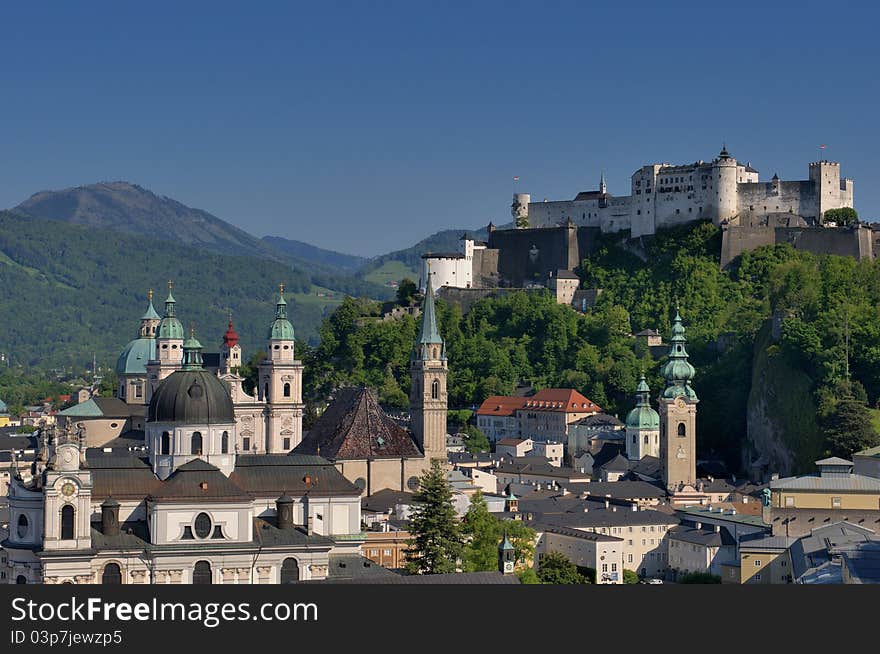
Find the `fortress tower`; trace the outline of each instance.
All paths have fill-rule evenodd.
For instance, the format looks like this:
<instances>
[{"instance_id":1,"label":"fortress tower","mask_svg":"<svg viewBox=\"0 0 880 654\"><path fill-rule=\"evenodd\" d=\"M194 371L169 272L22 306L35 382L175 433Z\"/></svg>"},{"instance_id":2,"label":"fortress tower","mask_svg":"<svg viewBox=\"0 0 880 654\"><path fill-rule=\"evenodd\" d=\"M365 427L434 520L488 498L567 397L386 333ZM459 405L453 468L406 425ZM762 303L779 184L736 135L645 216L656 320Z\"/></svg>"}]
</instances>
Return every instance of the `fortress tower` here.
<instances>
[{"instance_id":1,"label":"fortress tower","mask_svg":"<svg viewBox=\"0 0 880 654\"><path fill-rule=\"evenodd\" d=\"M809 163L809 180L813 182L816 206L816 217L819 222L824 222L824 213L830 209L848 205L841 202L840 163L825 161Z\"/></svg>"},{"instance_id":2,"label":"fortress tower","mask_svg":"<svg viewBox=\"0 0 880 654\"><path fill-rule=\"evenodd\" d=\"M511 207L511 213L515 227L520 221L528 219L529 211L530 195L528 194L517 193L513 195L513 201Z\"/></svg>"},{"instance_id":3,"label":"fortress tower","mask_svg":"<svg viewBox=\"0 0 880 654\"><path fill-rule=\"evenodd\" d=\"M737 162L729 153L724 145L718 156L712 164L712 175L715 188L715 197L709 196L709 204L712 208L710 212L714 224L718 225L735 217L738 212Z\"/></svg>"}]
</instances>

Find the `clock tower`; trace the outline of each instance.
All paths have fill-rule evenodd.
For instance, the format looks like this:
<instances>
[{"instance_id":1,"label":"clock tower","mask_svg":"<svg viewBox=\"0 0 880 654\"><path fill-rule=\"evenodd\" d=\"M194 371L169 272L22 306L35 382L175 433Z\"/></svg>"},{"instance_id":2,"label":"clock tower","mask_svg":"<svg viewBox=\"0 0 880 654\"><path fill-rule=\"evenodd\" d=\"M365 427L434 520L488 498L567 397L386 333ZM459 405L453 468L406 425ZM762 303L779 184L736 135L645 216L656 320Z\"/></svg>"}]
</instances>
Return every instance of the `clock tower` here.
<instances>
[{"instance_id":1,"label":"clock tower","mask_svg":"<svg viewBox=\"0 0 880 654\"><path fill-rule=\"evenodd\" d=\"M684 486L694 487L696 483L696 411L699 400L690 383L696 371L689 362L686 347L685 331L680 314L675 314L668 360L661 371L668 384L659 397L660 433L660 455L663 480L669 492L674 493L682 490Z\"/></svg>"}]
</instances>

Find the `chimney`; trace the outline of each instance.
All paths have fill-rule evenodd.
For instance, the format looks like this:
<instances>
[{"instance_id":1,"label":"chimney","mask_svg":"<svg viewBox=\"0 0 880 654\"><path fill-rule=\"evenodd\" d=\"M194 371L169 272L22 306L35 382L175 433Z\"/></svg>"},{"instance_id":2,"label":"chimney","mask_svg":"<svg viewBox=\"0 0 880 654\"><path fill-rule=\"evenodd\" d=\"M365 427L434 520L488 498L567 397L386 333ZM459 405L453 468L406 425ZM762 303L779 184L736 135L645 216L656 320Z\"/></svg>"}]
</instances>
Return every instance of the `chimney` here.
<instances>
[{"instance_id":1,"label":"chimney","mask_svg":"<svg viewBox=\"0 0 880 654\"><path fill-rule=\"evenodd\" d=\"M313 520L314 520L312 515L308 515L307 520L307 535L312 535L313 533Z\"/></svg>"},{"instance_id":2,"label":"chimney","mask_svg":"<svg viewBox=\"0 0 880 654\"><path fill-rule=\"evenodd\" d=\"M277 528L286 530L294 528L293 509L294 500L286 492L276 500Z\"/></svg>"},{"instance_id":3,"label":"chimney","mask_svg":"<svg viewBox=\"0 0 880 654\"><path fill-rule=\"evenodd\" d=\"M702 523L700 522L696 522L695 524L695 528L699 530L700 529L702 529Z\"/></svg>"},{"instance_id":4,"label":"chimney","mask_svg":"<svg viewBox=\"0 0 880 654\"><path fill-rule=\"evenodd\" d=\"M119 502L110 497L101 504L102 522L102 531L105 536L115 536L120 533L119 520L119 510L120 506Z\"/></svg>"},{"instance_id":5,"label":"chimney","mask_svg":"<svg viewBox=\"0 0 880 654\"><path fill-rule=\"evenodd\" d=\"M638 511L638 504L636 503L632 503L631 505L631 509L634 511Z\"/></svg>"},{"instance_id":6,"label":"chimney","mask_svg":"<svg viewBox=\"0 0 880 654\"><path fill-rule=\"evenodd\" d=\"M714 529L715 533L720 533L720 525L715 524Z\"/></svg>"}]
</instances>

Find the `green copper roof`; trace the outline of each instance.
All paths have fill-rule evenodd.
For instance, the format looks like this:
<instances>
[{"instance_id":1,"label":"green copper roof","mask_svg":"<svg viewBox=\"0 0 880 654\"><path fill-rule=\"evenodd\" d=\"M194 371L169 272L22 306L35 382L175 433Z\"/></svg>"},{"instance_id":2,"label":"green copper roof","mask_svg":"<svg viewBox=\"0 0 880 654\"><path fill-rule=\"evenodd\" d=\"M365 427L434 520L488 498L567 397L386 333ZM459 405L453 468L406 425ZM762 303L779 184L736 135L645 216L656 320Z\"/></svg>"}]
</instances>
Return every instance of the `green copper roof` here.
<instances>
[{"instance_id":1,"label":"green copper roof","mask_svg":"<svg viewBox=\"0 0 880 654\"><path fill-rule=\"evenodd\" d=\"M101 417L105 415L98 405L93 399L89 399L88 401L72 406L59 412L59 415L71 417Z\"/></svg>"},{"instance_id":2,"label":"green copper roof","mask_svg":"<svg viewBox=\"0 0 880 654\"><path fill-rule=\"evenodd\" d=\"M139 338L129 342L118 358L115 368L117 375L146 374L146 363L156 358L156 343L155 339L149 338Z\"/></svg>"},{"instance_id":3,"label":"green copper roof","mask_svg":"<svg viewBox=\"0 0 880 654\"><path fill-rule=\"evenodd\" d=\"M636 394L636 407L629 412L626 418L626 428L645 430L655 430L659 429L660 420L659 415L650 405L650 390L644 375L641 375Z\"/></svg>"},{"instance_id":4,"label":"green copper roof","mask_svg":"<svg viewBox=\"0 0 880 654\"><path fill-rule=\"evenodd\" d=\"M203 345L195 338L194 328L190 331L190 335L183 344L183 370L197 370L202 369L202 357L201 352Z\"/></svg>"},{"instance_id":5,"label":"green copper roof","mask_svg":"<svg viewBox=\"0 0 880 654\"><path fill-rule=\"evenodd\" d=\"M425 347L427 345L441 345L440 359L445 359L445 344L439 333L437 325L435 303L430 273L429 271L422 312L422 317L420 330L416 344L416 350L415 355L421 359L426 360L431 358L431 348Z\"/></svg>"},{"instance_id":6,"label":"green copper roof","mask_svg":"<svg viewBox=\"0 0 880 654\"><path fill-rule=\"evenodd\" d=\"M141 318L141 320L159 320L160 318L154 307L151 299L150 299L148 307L145 313Z\"/></svg>"},{"instance_id":7,"label":"green copper roof","mask_svg":"<svg viewBox=\"0 0 880 654\"><path fill-rule=\"evenodd\" d=\"M507 536L506 531L503 540L499 547L499 551L508 551L515 550L514 546L512 545Z\"/></svg>"},{"instance_id":8,"label":"green copper roof","mask_svg":"<svg viewBox=\"0 0 880 654\"><path fill-rule=\"evenodd\" d=\"M157 339L166 339L183 340L185 336L184 328L180 322L175 316L175 306L176 302L169 287L169 292L165 302L165 313L160 323L157 335Z\"/></svg>"},{"instance_id":9,"label":"green copper roof","mask_svg":"<svg viewBox=\"0 0 880 654\"><path fill-rule=\"evenodd\" d=\"M697 396L694 390L689 385L695 374L695 370L688 360L689 355L686 350L685 328L677 311L674 321L670 343L670 348L667 361L663 368L662 373L667 382L667 387L662 394L664 398L673 398L683 396L695 400Z\"/></svg>"},{"instance_id":10,"label":"green copper roof","mask_svg":"<svg viewBox=\"0 0 880 654\"><path fill-rule=\"evenodd\" d=\"M294 330L292 325L287 318L286 309L287 304L283 295L283 284L279 293L279 298L276 304L276 308L275 319L271 326L268 338L271 340L294 340Z\"/></svg>"}]
</instances>

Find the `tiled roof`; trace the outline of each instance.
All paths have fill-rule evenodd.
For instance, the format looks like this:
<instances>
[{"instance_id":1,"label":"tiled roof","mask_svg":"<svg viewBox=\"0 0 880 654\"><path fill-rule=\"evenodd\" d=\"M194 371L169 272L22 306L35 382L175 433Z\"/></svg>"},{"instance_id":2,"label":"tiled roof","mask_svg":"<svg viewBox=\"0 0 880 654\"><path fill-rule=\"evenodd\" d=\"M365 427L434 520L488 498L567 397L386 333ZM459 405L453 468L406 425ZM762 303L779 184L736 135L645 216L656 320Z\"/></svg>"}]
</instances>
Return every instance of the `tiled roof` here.
<instances>
[{"instance_id":1,"label":"tiled roof","mask_svg":"<svg viewBox=\"0 0 880 654\"><path fill-rule=\"evenodd\" d=\"M489 396L481 405L477 412L477 415L485 416L489 415L500 416L513 416L518 409L522 408L527 398L522 397L500 396Z\"/></svg>"},{"instance_id":2,"label":"tiled roof","mask_svg":"<svg viewBox=\"0 0 880 654\"><path fill-rule=\"evenodd\" d=\"M377 513L384 513L398 505L411 505L413 502L413 493L384 489L363 498L361 502L362 510Z\"/></svg>"},{"instance_id":3,"label":"tiled roof","mask_svg":"<svg viewBox=\"0 0 880 654\"><path fill-rule=\"evenodd\" d=\"M880 479L856 474L849 474L845 476L833 476L807 475L799 477L789 477L770 482L769 487L773 490L804 490L827 491L880 492Z\"/></svg>"},{"instance_id":4,"label":"tiled roof","mask_svg":"<svg viewBox=\"0 0 880 654\"><path fill-rule=\"evenodd\" d=\"M603 413L598 413L596 414L587 416L578 420L571 424L593 428L605 428L609 427L616 428L620 428L624 427L624 423L615 416Z\"/></svg>"},{"instance_id":5,"label":"tiled roof","mask_svg":"<svg viewBox=\"0 0 880 654\"><path fill-rule=\"evenodd\" d=\"M725 527L720 527L717 532L713 529L697 529L693 527L685 525L680 525L672 528L669 532L669 537L681 541L708 547L712 547L731 546L736 544L736 541Z\"/></svg>"},{"instance_id":6,"label":"tiled roof","mask_svg":"<svg viewBox=\"0 0 880 654\"><path fill-rule=\"evenodd\" d=\"M318 454L331 460L346 460L389 457L418 457L422 456L410 433L395 423L380 407L374 389L360 388L344 388L339 391L335 400L325 411L294 452L304 454Z\"/></svg>"},{"instance_id":7,"label":"tiled roof","mask_svg":"<svg viewBox=\"0 0 880 654\"><path fill-rule=\"evenodd\" d=\"M601 408L583 395L572 389L551 389L539 390L535 395L525 398L523 409L539 411L556 411L569 413L586 412L602 412Z\"/></svg>"},{"instance_id":8,"label":"tiled roof","mask_svg":"<svg viewBox=\"0 0 880 654\"><path fill-rule=\"evenodd\" d=\"M294 454L288 455L239 455L236 460L236 466L229 479L253 496L276 498L286 492L292 495L302 495L309 492L319 495L349 495L360 496L360 490L340 473L335 467L322 457Z\"/></svg>"},{"instance_id":9,"label":"tiled roof","mask_svg":"<svg viewBox=\"0 0 880 654\"><path fill-rule=\"evenodd\" d=\"M525 442L525 439L515 438L505 438L497 441L496 445L509 446L516 446L521 444Z\"/></svg>"},{"instance_id":10,"label":"tiled roof","mask_svg":"<svg viewBox=\"0 0 880 654\"><path fill-rule=\"evenodd\" d=\"M166 501L199 501L203 502L218 501L251 501L252 497L225 475L216 467L207 463L201 459L194 459L176 469L172 475L158 485L150 495L151 499L161 502Z\"/></svg>"}]
</instances>

